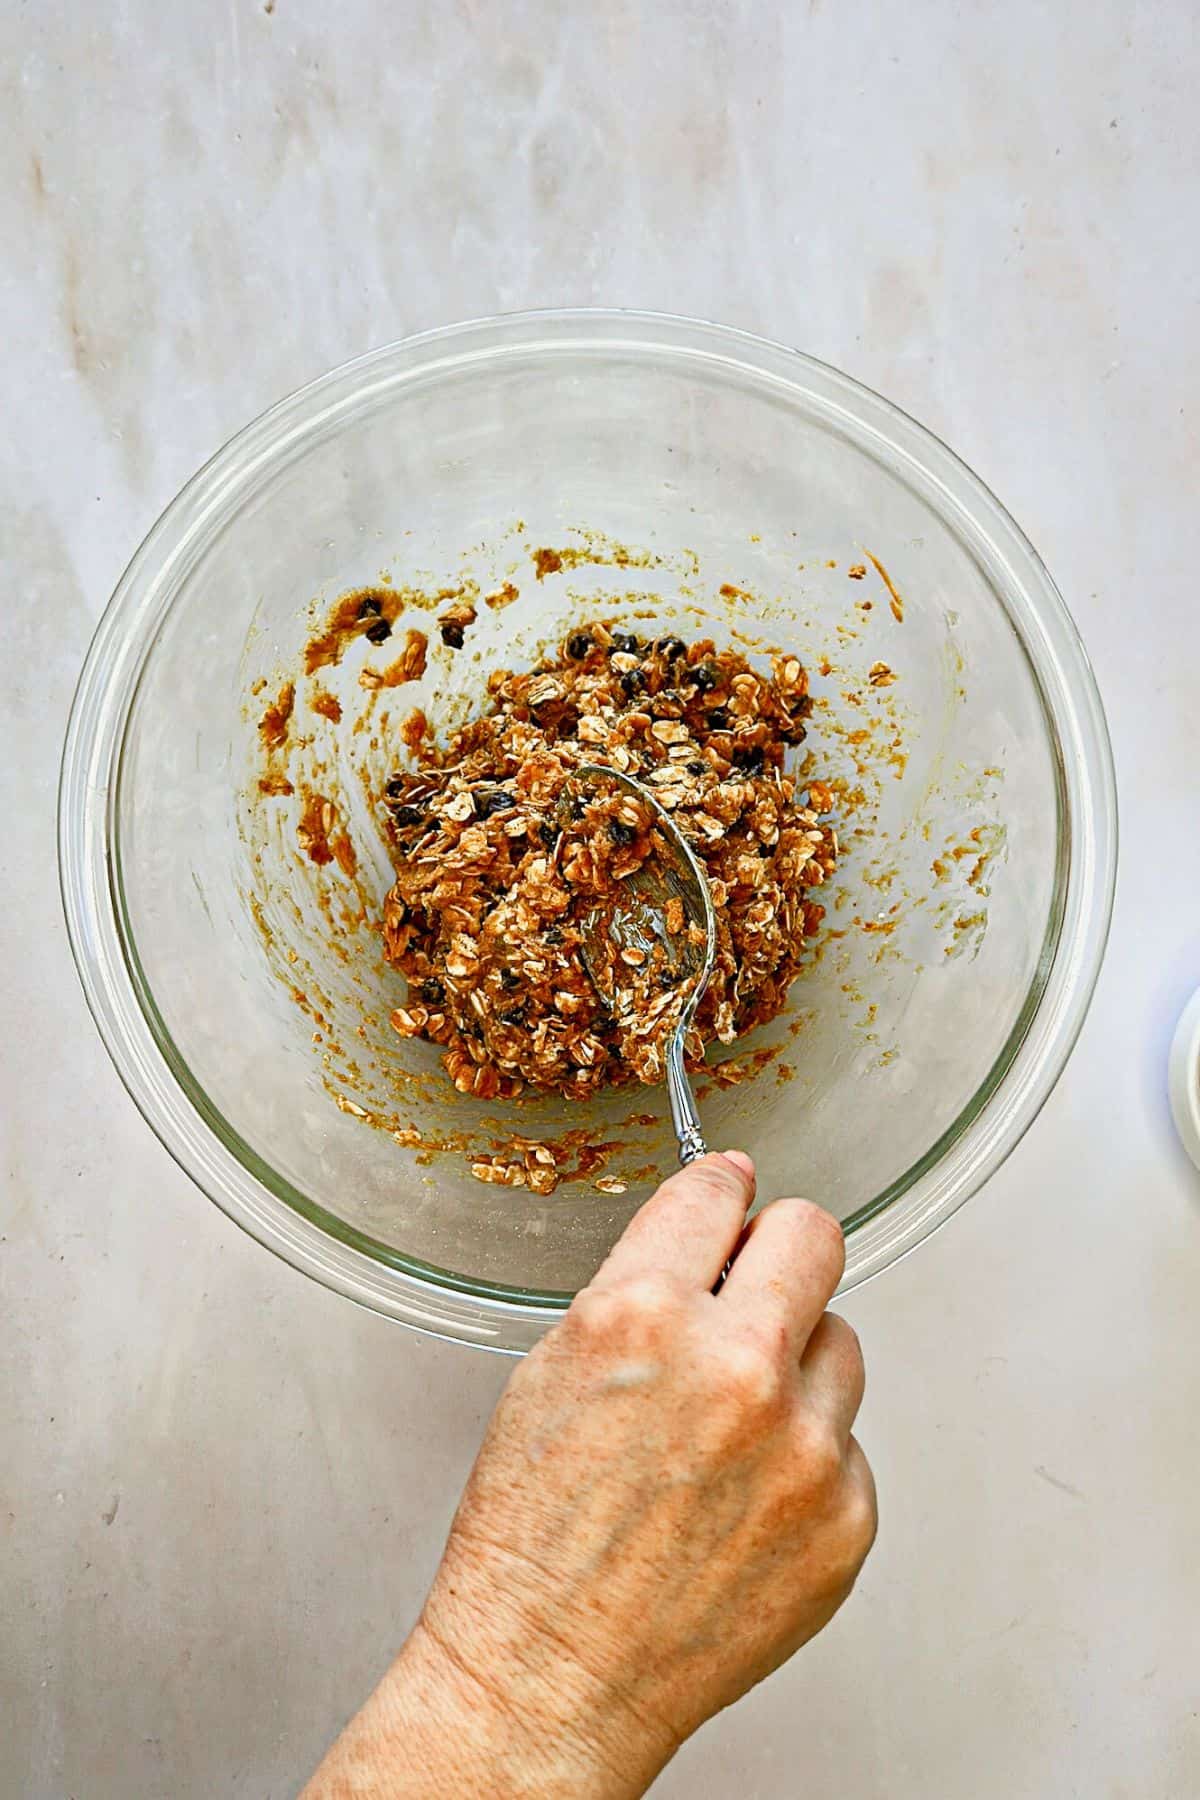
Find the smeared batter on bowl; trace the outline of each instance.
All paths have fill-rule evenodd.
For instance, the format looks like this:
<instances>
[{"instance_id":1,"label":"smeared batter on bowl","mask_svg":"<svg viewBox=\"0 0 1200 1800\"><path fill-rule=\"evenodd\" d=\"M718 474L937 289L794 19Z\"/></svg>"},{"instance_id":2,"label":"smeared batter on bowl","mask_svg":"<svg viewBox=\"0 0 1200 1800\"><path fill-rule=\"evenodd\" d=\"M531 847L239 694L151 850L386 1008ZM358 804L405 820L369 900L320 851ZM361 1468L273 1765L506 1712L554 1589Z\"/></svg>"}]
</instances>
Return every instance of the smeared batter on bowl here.
<instances>
[{"instance_id":1,"label":"smeared batter on bowl","mask_svg":"<svg viewBox=\"0 0 1200 1800\"><path fill-rule=\"evenodd\" d=\"M393 774L382 797L395 853L396 879L384 906L385 955L408 978L408 997L391 1018L401 1036L422 1036L444 1047L444 1065L458 1090L485 1098L514 1096L525 1086L583 1100L603 1086L659 1082L677 995L646 992L644 1008L611 1010L589 978L580 953L581 922L655 851L650 817L634 796L614 790L559 806L570 769L584 763L609 765L646 782L677 819L705 866L719 917L718 959L688 1046L695 1063L713 1039L727 1044L779 1014L824 909L808 896L836 867L837 837L826 819L832 796L818 781L804 786L783 769L785 748L802 742L810 706L806 673L796 657L776 654L766 677L736 653L667 636L652 643L601 622L571 632L555 657L529 673L495 672L489 680L490 712L457 730L444 752L425 733L405 735L418 767Z\"/></svg>"}]
</instances>

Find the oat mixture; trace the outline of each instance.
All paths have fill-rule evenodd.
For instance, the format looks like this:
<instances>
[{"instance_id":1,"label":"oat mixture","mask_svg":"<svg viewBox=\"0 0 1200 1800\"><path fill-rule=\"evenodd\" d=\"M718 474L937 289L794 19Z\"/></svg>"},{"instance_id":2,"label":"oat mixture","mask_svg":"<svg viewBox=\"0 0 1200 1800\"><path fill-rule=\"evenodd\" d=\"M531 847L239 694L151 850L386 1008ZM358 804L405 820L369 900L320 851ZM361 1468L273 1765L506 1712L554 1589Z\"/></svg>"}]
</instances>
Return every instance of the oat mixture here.
<instances>
[{"instance_id":1,"label":"oat mixture","mask_svg":"<svg viewBox=\"0 0 1200 1800\"><path fill-rule=\"evenodd\" d=\"M738 653L669 637L651 642L602 622L572 631L555 657L530 673L496 672L489 680L490 712L460 729L443 751L432 742L422 715L411 715L402 734L417 766L393 775L383 795L397 870L382 921L386 956L408 979L408 998L391 1017L396 1031L442 1045L444 1065L458 1090L485 1098L514 1096L526 1086L583 1100L601 1087L662 1080L665 1039L678 1016L679 985L667 977L658 996L641 989L637 1007L605 1003L581 956L585 924L658 849L649 810L616 786L572 788L571 771L583 763L611 766L645 783L679 824L706 869L720 925L716 965L687 1042L693 1065L713 1040L727 1044L779 1013L824 909L808 895L835 869L837 849L828 787L784 773L784 750L803 741L809 708L806 673L796 657L775 655L770 677L756 673ZM681 910L667 928L687 931Z\"/></svg>"}]
</instances>

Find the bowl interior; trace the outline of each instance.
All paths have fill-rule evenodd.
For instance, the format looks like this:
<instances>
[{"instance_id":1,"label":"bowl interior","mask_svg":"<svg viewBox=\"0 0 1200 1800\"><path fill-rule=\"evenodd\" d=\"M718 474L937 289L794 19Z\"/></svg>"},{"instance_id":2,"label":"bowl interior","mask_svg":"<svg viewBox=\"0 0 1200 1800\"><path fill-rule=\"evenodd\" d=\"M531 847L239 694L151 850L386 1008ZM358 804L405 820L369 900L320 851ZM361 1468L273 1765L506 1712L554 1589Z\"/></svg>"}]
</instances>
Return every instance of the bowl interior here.
<instances>
[{"instance_id":1,"label":"bowl interior","mask_svg":"<svg viewBox=\"0 0 1200 1800\"><path fill-rule=\"evenodd\" d=\"M369 795L402 758L398 722L416 704L441 731L480 703L490 669L528 665L575 621L606 616L736 645L757 660L773 645L793 650L809 667L816 704L806 751L815 775L838 782L842 869L826 894L826 925L785 1017L736 1049L736 1065L701 1082L708 1141L753 1150L764 1194L804 1191L855 1227L904 1195L991 1101L1037 1007L1061 923L1068 833L1059 748L1021 630L953 508L886 443L822 398L724 357L630 342L516 344L497 355L458 354L357 387L237 470L158 572L154 614L124 726L110 815L113 897L127 961L159 1049L197 1118L271 1195L369 1256L473 1293L552 1301L582 1284L674 1153L661 1092L613 1092L587 1111L544 1098L502 1107L453 1094L429 1045L398 1040L386 1021L404 986L384 965L376 926L390 865ZM464 587L481 601L463 650L445 650L432 630L427 673L417 685L372 691L359 678L389 656L359 639L313 680L298 676L304 646L340 594L385 577L406 596L398 625L431 630L430 596ZM470 1157L511 1137L556 1138L575 1130L606 1146L607 1193L587 1179L543 1196L474 1180ZM263 794L262 712L287 679L297 683L286 754L293 794ZM354 868L313 865L296 833L308 794L328 799L354 850ZM565 552L563 568L537 578L536 550ZM315 687L338 699L339 723L311 708ZM509 586L518 593L499 608L483 600Z\"/></svg>"}]
</instances>

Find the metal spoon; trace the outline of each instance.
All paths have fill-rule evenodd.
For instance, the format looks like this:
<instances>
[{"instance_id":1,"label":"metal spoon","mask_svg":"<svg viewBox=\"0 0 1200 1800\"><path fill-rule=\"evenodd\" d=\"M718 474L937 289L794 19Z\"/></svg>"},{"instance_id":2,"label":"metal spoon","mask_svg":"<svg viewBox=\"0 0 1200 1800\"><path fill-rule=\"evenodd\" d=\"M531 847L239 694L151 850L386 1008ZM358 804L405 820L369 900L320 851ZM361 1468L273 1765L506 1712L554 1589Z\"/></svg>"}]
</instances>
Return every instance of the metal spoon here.
<instances>
[{"instance_id":1,"label":"metal spoon","mask_svg":"<svg viewBox=\"0 0 1200 1800\"><path fill-rule=\"evenodd\" d=\"M717 936L715 909L705 871L680 829L650 789L632 777L602 765L581 765L571 773L560 807L568 803L573 789L611 783L634 795L650 814L667 854L649 858L621 882L611 902L591 913L582 923L581 955L589 975L604 1000L612 1005L618 997L611 954L605 955L606 946L656 953L672 977L689 984L689 992L668 1041L666 1053L666 1083L681 1165L685 1166L706 1153L699 1117L684 1063L685 1040L715 963ZM667 909L672 899L681 901L686 925L698 925L704 932L704 946L694 943L688 930L672 934L666 924Z\"/></svg>"}]
</instances>

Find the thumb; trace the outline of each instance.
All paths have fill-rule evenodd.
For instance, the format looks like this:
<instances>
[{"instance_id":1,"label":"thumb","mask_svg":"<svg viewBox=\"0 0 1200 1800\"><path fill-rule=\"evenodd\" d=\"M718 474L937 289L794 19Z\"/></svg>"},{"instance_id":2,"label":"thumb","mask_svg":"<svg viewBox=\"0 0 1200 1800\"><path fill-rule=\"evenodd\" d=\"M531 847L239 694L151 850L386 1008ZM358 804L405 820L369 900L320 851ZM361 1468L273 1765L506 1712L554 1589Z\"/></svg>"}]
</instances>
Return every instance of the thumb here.
<instances>
[{"instance_id":1,"label":"thumb","mask_svg":"<svg viewBox=\"0 0 1200 1800\"><path fill-rule=\"evenodd\" d=\"M712 1288L736 1247L755 1193L754 1163L743 1151L711 1153L669 1177L634 1216L591 1285L600 1286L626 1280L632 1275L659 1272L708 1291Z\"/></svg>"}]
</instances>

